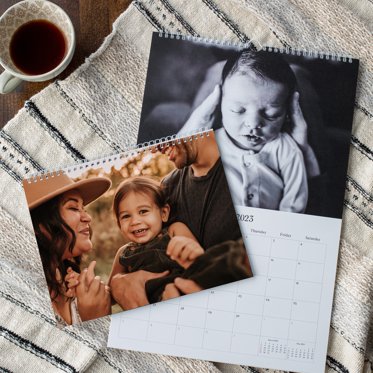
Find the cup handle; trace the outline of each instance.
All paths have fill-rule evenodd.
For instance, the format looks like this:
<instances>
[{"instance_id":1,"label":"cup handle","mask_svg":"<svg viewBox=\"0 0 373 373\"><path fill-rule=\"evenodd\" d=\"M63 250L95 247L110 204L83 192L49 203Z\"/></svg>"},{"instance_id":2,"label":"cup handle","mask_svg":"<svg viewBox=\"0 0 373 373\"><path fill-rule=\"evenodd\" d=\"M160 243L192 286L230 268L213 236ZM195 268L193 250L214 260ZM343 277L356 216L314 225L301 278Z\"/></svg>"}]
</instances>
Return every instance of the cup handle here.
<instances>
[{"instance_id":1,"label":"cup handle","mask_svg":"<svg viewBox=\"0 0 373 373\"><path fill-rule=\"evenodd\" d=\"M10 92L14 90L22 81L23 80L19 78L14 76L5 70L0 76L0 92L1 94L5 94Z\"/></svg>"}]
</instances>

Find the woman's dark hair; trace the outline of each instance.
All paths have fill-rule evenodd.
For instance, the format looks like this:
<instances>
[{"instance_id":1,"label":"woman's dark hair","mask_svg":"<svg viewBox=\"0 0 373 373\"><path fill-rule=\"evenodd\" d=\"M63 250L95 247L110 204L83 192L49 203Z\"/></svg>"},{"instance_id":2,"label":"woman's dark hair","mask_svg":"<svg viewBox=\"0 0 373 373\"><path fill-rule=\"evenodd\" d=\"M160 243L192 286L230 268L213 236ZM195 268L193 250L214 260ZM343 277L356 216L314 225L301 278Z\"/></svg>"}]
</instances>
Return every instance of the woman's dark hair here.
<instances>
[{"instance_id":1,"label":"woman's dark hair","mask_svg":"<svg viewBox=\"0 0 373 373\"><path fill-rule=\"evenodd\" d=\"M118 186L114 197L113 204L113 211L118 225L120 228L119 215L119 205L122 199L126 197L130 192L140 193L148 195L160 209L166 205L166 197L163 189L159 181L145 176L138 176L136 177L131 177L125 180Z\"/></svg>"},{"instance_id":2,"label":"woman's dark hair","mask_svg":"<svg viewBox=\"0 0 373 373\"><path fill-rule=\"evenodd\" d=\"M284 84L288 89L289 98L293 94L296 84L296 77L289 65L279 53L271 53L264 51L241 50L243 51L234 55L228 59L223 69L222 76L222 83L223 85L226 79L236 73L244 75L251 71L260 77L265 78Z\"/></svg>"},{"instance_id":3,"label":"woman's dark hair","mask_svg":"<svg viewBox=\"0 0 373 373\"><path fill-rule=\"evenodd\" d=\"M76 257L72 260L62 259L64 253L67 247L71 253L75 245L76 239L74 231L70 228L62 218L59 211L59 204L62 196L58 196L37 207L31 211L31 216L44 271L52 300L58 296L64 294L64 279L67 273L67 268L70 267L79 274L81 257ZM61 275L61 279L57 279L57 268Z\"/></svg>"}]
</instances>

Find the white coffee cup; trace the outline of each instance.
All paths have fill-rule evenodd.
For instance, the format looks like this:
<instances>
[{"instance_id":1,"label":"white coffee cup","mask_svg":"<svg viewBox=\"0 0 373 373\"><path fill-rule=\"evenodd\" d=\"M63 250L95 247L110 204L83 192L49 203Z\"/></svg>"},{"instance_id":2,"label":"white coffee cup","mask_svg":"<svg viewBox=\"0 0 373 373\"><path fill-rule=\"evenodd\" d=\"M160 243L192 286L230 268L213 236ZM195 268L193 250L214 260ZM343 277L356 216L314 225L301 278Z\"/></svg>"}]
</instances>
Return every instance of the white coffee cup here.
<instances>
[{"instance_id":1,"label":"white coffee cup","mask_svg":"<svg viewBox=\"0 0 373 373\"><path fill-rule=\"evenodd\" d=\"M0 63L3 67L5 71L0 76L0 93L8 93L14 90L23 80L34 82L39 82L49 80L60 74L69 64L73 56L75 48L75 34L72 22L66 13L60 7L53 3L46 0L24 0L9 8L0 18ZM39 75L29 75L20 70L14 63L10 55L10 45L12 37L18 28L26 23L37 20L45 20L57 26L64 36L66 45L65 54L59 65L47 72Z\"/></svg>"}]
</instances>

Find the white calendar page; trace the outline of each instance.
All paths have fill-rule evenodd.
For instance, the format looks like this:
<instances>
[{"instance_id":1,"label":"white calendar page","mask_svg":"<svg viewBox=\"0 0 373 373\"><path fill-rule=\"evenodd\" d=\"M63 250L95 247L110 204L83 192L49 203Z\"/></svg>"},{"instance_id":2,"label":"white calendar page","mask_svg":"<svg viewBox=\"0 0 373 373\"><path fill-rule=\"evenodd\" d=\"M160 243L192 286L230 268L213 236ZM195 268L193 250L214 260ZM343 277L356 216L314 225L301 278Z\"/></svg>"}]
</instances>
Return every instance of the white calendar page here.
<instances>
[{"instance_id":1,"label":"white calendar page","mask_svg":"<svg viewBox=\"0 0 373 373\"><path fill-rule=\"evenodd\" d=\"M203 291L198 293L128 311L112 316L108 343L108 347L112 347L246 365L302 372L324 372L325 364L341 224L339 219L244 207L236 207L254 275L253 278Z\"/></svg>"}]
</instances>

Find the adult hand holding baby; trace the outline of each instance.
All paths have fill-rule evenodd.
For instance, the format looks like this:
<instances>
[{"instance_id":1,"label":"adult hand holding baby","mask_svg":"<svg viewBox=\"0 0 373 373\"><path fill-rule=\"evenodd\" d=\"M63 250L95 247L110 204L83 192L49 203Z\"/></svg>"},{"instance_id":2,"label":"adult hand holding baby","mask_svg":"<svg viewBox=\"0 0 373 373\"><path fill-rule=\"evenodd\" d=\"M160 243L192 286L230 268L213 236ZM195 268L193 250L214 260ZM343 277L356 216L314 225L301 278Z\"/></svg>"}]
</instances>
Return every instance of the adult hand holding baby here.
<instances>
[{"instance_id":1,"label":"adult hand holding baby","mask_svg":"<svg viewBox=\"0 0 373 373\"><path fill-rule=\"evenodd\" d=\"M212 92L208 95L198 107L196 107L188 119L179 132L179 134L186 134L194 132L199 129L203 128L208 129L212 128L214 121L215 117L214 115L216 108L220 101L221 93L221 88L219 84L216 84Z\"/></svg>"},{"instance_id":2,"label":"adult hand holding baby","mask_svg":"<svg viewBox=\"0 0 373 373\"><path fill-rule=\"evenodd\" d=\"M302 152L304 159L308 178L311 178L320 175L320 168L314 152L308 142L307 127L308 127L299 103L299 99L300 95L299 92L295 91L291 99L290 108L290 113L291 125L289 134L295 141L298 145Z\"/></svg>"},{"instance_id":3,"label":"adult hand holding baby","mask_svg":"<svg viewBox=\"0 0 373 373\"><path fill-rule=\"evenodd\" d=\"M308 145L307 128L307 124L304 118L299 102L299 96L300 98L299 92L295 91L294 92L291 98L290 105L290 113L289 111L291 121L290 134L291 136L296 142L301 149L303 149Z\"/></svg>"},{"instance_id":4,"label":"adult hand holding baby","mask_svg":"<svg viewBox=\"0 0 373 373\"><path fill-rule=\"evenodd\" d=\"M299 102L300 95L298 91L294 91L290 101L290 108L289 113L291 124L289 134L297 144L301 150L304 158L307 175L308 179L320 175L320 170L318 162L314 152L308 142L307 128L308 127L301 108ZM178 134L184 134L191 133L201 128L208 129L212 128L215 118L215 111L220 102L221 94L221 85L217 84L209 95L204 99L200 105L196 107L186 122L180 130Z\"/></svg>"}]
</instances>

